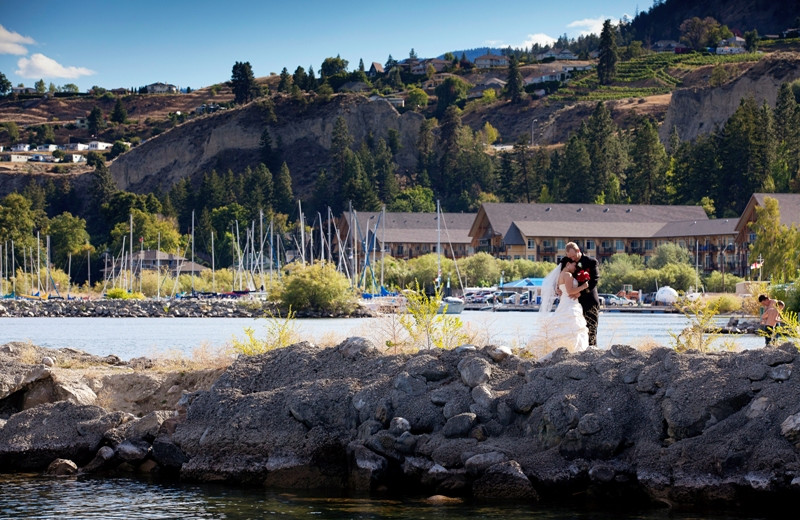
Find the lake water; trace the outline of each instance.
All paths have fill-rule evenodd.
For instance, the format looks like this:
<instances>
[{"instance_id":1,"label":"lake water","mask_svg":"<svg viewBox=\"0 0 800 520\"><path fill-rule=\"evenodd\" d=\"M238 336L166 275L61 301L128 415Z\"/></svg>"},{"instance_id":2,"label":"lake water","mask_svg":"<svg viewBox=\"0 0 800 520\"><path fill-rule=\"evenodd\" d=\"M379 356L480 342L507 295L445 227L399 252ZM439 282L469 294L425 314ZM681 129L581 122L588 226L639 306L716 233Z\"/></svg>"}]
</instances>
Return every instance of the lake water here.
<instances>
[{"instance_id":1,"label":"lake water","mask_svg":"<svg viewBox=\"0 0 800 520\"><path fill-rule=\"evenodd\" d=\"M420 498L386 499L371 497L327 497L274 492L266 490L135 479L49 478L36 475L4 475L0 472L0 518L64 519L257 519L275 516L291 518L360 519L398 518L472 520L476 519L605 520L687 520L694 519L725 520L737 517L721 514L683 515L662 510L634 511L614 511L571 509L515 503L485 504L468 503L432 505ZM71 347L102 356L114 354L123 359L179 352L189 357L197 347L223 348L235 336L243 338L245 326L255 328L257 336L265 327L266 319L217 318L1 318L0 323L0 345L12 341L26 341L52 348ZM689 322L682 314L629 314L605 311L600 317L598 340L601 349L616 343L638 346L646 344L672 345L670 332L679 333ZM466 311L459 316L473 335L476 344L504 344L514 347L525 345L538 333L542 316L535 312L496 312ZM300 320L295 323L299 338L322 344L334 344L349 336L366 336L383 345L380 337L391 325L383 318ZM743 349L763 346L763 338L751 335L723 336Z\"/></svg>"},{"instance_id":2,"label":"lake water","mask_svg":"<svg viewBox=\"0 0 800 520\"><path fill-rule=\"evenodd\" d=\"M29 341L36 345L54 348L71 347L101 356L113 354L125 359L143 356L151 357L175 352L188 356L197 348L204 346L216 349L230 343L233 337L244 338L244 328L254 328L257 337L265 335L266 319L226 318L48 318L0 318L0 345L12 341ZM666 346L674 344L670 333L677 334L687 326L689 320L681 314L631 314L619 312L601 312L598 333L599 348L607 348L614 344L643 345L653 343ZM460 317L471 334L475 344L504 344L514 347L527 345L539 332L542 315L536 312L504 312L464 311ZM387 330L393 326L384 318L296 319L295 329L301 339L324 345L335 344L350 336L366 336L380 345L385 344ZM727 335L720 338L720 342L729 341L741 349L761 347L764 339L753 335ZM722 324L727 318L720 318Z\"/></svg>"},{"instance_id":3,"label":"lake water","mask_svg":"<svg viewBox=\"0 0 800 520\"><path fill-rule=\"evenodd\" d=\"M724 520L762 518L767 516L734 516L730 514L687 514L658 509L643 511L630 511L566 508L505 501L491 504L467 502L433 506L422 498L391 498L324 496L273 492L269 490L208 485L173 483L127 478L102 479L88 478L53 478L30 475L0 475L0 517L36 520L52 519L79 520L202 519L251 520L275 517L298 519L400 519L471 520L480 519L503 520L693 520L697 519Z\"/></svg>"}]
</instances>

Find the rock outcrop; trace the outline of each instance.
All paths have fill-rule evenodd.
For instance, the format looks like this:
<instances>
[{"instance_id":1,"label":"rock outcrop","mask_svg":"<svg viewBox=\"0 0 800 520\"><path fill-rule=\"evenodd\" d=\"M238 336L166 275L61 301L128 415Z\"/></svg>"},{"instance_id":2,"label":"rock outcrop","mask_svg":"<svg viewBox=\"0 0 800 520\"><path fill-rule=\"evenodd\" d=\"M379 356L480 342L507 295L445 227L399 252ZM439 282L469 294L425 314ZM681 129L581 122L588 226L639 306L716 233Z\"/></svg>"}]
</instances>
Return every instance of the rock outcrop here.
<instances>
[{"instance_id":1,"label":"rock outcrop","mask_svg":"<svg viewBox=\"0 0 800 520\"><path fill-rule=\"evenodd\" d=\"M258 100L244 107L216 113L193 120L145 142L113 161L109 169L120 189L137 192L150 192L159 187L167 189L181 179L209 172L224 158L231 166L239 158L243 167L259 161L260 141L265 129L269 131L273 143L280 143L280 150L295 180L294 193L307 194L314 173L328 166L332 134L337 118L343 116L356 143L371 135L386 138L390 129L397 130L401 146L396 158L401 170L413 169L416 164L416 140L423 116L410 111L401 115L385 100L371 101L360 95L336 96L329 102L313 102L300 111L295 103L283 101L273 105Z\"/></svg>"},{"instance_id":2,"label":"rock outcrop","mask_svg":"<svg viewBox=\"0 0 800 520\"><path fill-rule=\"evenodd\" d=\"M451 351L426 351L413 355L385 355L364 339L352 338L333 348L322 349L307 343L236 361L208 390L185 394L175 411L136 419L69 402L44 405L12 415L0 430L0 465L5 468L45 470L56 458L75 460L83 471L124 467L157 468L189 480L222 481L288 488L332 488L364 491L384 489L442 495L466 495L481 499L614 500L659 502L681 507L785 505L800 494L800 388L798 351L793 345L734 353L682 353L664 347L641 352L624 345L572 355L560 349L542 361L523 359L502 348L464 346Z\"/></svg>"},{"instance_id":3,"label":"rock outcrop","mask_svg":"<svg viewBox=\"0 0 800 520\"><path fill-rule=\"evenodd\" d=\"M781 84L800 78L800 61L797 54L781 52L766 57L753 66L743 75L728 83L718 87L680 89L673 92L670 104L664 121L659 131L661 141L666 143L674 126L681 140L690 141L702 134L706 134L714 131L725 123L736 110L744 97L752 96L758 104L765 102L774 107Z\"/></svg>"}]
</instances>

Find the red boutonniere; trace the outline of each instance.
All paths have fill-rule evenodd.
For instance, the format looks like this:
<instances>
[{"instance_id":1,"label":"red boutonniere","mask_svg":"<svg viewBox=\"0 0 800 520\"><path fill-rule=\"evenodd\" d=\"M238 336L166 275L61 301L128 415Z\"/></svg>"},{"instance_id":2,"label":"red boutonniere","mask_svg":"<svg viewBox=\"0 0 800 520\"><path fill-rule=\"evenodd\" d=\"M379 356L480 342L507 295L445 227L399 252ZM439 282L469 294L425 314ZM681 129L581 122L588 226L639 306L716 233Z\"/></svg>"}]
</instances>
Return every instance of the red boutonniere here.
<instances>
[{"instance_id":1,"label":"red boutonniere","mask_svg":"<svg viewBox=\"0 0 800 520\"><path fill-rule=\"evenodd\" d=\"M576 273L576 278L578 282L582 284L582 283L587 282L590 280L590 274L585 270L581 270Z\"/></svg>"}]
</instances>

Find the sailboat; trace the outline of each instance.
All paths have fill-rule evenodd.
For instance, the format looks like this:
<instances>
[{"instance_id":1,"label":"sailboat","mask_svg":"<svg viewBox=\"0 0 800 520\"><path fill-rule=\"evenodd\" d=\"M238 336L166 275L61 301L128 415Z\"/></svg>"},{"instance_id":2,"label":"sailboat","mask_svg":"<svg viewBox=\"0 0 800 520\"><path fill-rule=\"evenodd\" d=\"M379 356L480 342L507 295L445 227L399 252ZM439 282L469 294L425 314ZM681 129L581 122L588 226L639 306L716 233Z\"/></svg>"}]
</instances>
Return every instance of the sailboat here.
<instances>
[{"instance_id":1,"label":"sailboat","mask_svg":"<svg viewBox=\"0 0 800 520\"><path fill-rule=\"evenodd\" d=\"M442 298L437 311L438 314L459 314L464 310L465 302L463 299L452 296L446 296ZM437 276L436 283L437 289L441 289L442 268L441 267L441 221L442 215L438 199L437 202L437 245L436 249L437 255ZM449 288L449 280L448 285Z\"/></svg>"}]
</instances>

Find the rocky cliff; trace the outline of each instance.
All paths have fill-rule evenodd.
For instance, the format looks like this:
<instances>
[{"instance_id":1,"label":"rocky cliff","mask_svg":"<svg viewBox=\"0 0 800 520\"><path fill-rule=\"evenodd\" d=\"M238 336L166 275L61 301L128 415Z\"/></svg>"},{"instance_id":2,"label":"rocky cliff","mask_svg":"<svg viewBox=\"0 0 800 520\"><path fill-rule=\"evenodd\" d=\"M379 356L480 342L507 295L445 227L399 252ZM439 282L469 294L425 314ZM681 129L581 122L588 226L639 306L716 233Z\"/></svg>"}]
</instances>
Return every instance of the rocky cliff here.
<instances>
[{"instance_id":1,"label":"rocky cliff","mask_svg":"<svg viewBox=\"0 0 800 520\"><path fill-rule=\"evenodd\" d=\"M566 500L570 502L607 499L617 504L658 503L691 508L736 506L760 511L794 503L800 494L800 388L798 351L793 345L735 353L678 353L665 347L642 352L623 345L571 355L562 349L539 361L517 357L504 347L463 346L451 351L426 351L413 355L385 355L364 339L350 338L335 348L322 349L305 342L260 356L240 358L207 390L185 393L172 412L155 411L138 419L83 403L59 401L17 411L4 399L7 422L0 421L0 467L9 470L43 470L56 458L70 458L86 472L122 466L198 480L288 488L323 488L473 496L484 499ZM25 396L24 374L13 379Z\"/></svg>"},{"instance_id":2,"label":"rocky cliff","mask_svg":"<svg viewBox=\"0 0 800 520\"><path fill-rule=\"evenodd\" d=\"M765 102L774 108L778 91L782 83L794 81L800 77L800 53L774 53L761 60L744 74L719 87L712 87L681 89L674 92L663 123L660 128L660 137L663 142L667 142L672 128L676 127L681 140L692 140L700 135L712 132L723 125L735 111L744 97L753 96L759 104Z\"/></svg>"},{"instance_id":3,"label":"rocky cliff","mask_svg":"<svg viewBox=\"0 0 800 520\"><path fill-rule=\"evenodd\" d=\"M402 172L413 168L416 163L416 140L422 116L411 111L401 115L385 100L370 101L361 95L334 96L330 102L319 102L301 106L285 98L273 106L258 100L240 108L219 112L192 120L151 139L115 160L109 168L120 189L137 192L149 192L157 188L168 189L175 182L185 177L195 178L214 169L223 174L229 168L238 171L259 162L261 137L265 128L269 131L273 145L278 147L292 174L296 194L307 195L316 172L328 166L332 132L337 118L343 116L355 143L360 142L371 134L376 138L386 137L390 128L399 131L401 148L396 158Z\"/></svg>"}]
</instances>

